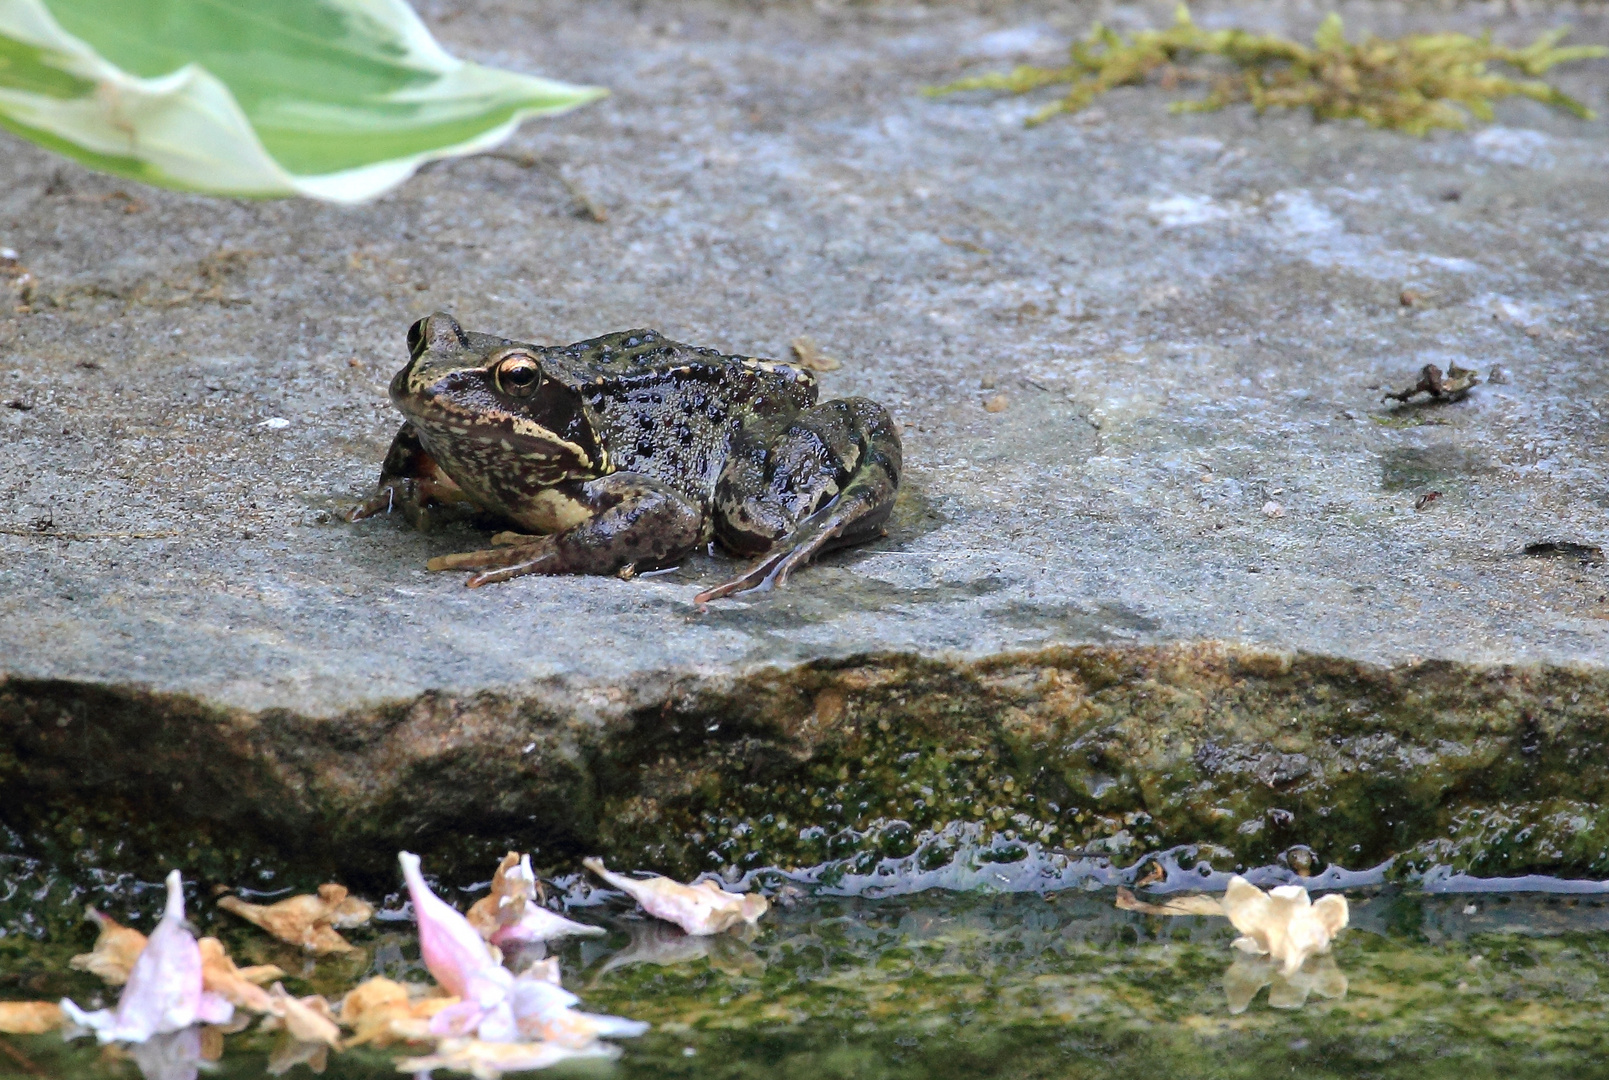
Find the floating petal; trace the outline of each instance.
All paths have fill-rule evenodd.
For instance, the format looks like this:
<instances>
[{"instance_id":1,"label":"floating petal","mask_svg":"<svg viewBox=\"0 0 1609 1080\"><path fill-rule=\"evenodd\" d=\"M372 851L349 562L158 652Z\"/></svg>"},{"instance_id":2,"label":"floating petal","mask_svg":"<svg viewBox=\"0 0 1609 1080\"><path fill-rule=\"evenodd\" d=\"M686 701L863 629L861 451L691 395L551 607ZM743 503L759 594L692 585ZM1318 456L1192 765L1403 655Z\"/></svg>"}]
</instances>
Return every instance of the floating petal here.
<instances>
[{"instance_id":1,"label":"floating petal","mask_svg":"<svg viewBox=\"0 0 1609 1080\"><path fill-rule=\"evenodd\" d=\"M94 1030L100 1042L143 1042L155 1035L176 1032L200 1020L222 1024L233 1015L233 1006L224 999L203 989L202 960L198 944L184 923L184 904L181 876L176 869L166 878L167 898L164 914L132 968L116 1009L85 1013L69 1000L63 999L60 1006L75 1023Z\"/></svg>"},{"instance_id":2,"label":"floating petal","mask_svg":"<svg viewBox=\"0 0 1609 1080\"><path fill-rule=\"evenodd\" d=\"M269 993L259 984L285 977L285 972L276 966L264 965L240 969L227 954L221 942L217 938L205 937L198 942L202 960L203 987L227 1000L236 1006L258 1013L273 1012Z\"/></svg>"},{"instance_id":3,"label":"floating petal","mask_svg":"<svg viewBox=\"0 0 1609 1080\"><path fill-rule=\"evenodd\" d=\"M660 876L643 879L628 878L607 870L600 859L583 860L583 865L611 885L634 897L649 914L676 924L690 935L707 935L719 933L743 922L754 924L769 908L768 900L757 894L729 894L713 881L705 880L693 885L685 885Z\"/></svg>"},{"instance_id":4,"label":"floating petal","mask_svg":"<svg viewBox=\"0 0 1609 1080\"><path fill-rule=\"evenodd\" d=\"M72 969L89 972L99 977L109 985L120 986L126 983L131 969L146 944L146 936L138 931L121 925L111 918L92 907L86 907L85 918L98 923L99 933L92 952L73 956L69 962Z\"/></svg>"},{"instance_id":5,"label":"floating petal","mask_svg":"<svg viewBox=\"0 0 1609 1080\"><path fill-rule=\"evenodd\" d=\"M296 1041L307 1043L319 1043L335 1048L340 1047L340 1031L324 998L318 995L296 998L285 991L282 984L276 982L269 993L272 1014L278 1021L278 1025L263 1024L265 1030L279 1025Z\"/></svg>"},{"instance_id":6,"label":"floating petal","mask_svg":"<svg viewBox=\"0 0 1609 1080\"><path fill-rule=\"evenodd\" d=\"M550 911L537 902L537 882L528 857L510 851L495 872L490 893L470 908L466 918L486 939L499 946L511 942L533 942L553 940L568 936L601 935L606 932L603 928L573 921Z\"/></svg>"},{"instance_id":7,"label":"floating petal","mask_svg":"<svg viewBox=\"0 0 1609 1080\"><path fill-rule=\"evenodd\" d=\"M280 940L299 946L316 955L327 955L351 950L352 946L337 933L335 927L350 928L366 922L373 912L372 905L350 896L344 886L327 884L319 887L317 895L307 894L291 897L271 905L255 905L234 896L224 896L217 905L263 928Z\"/></svg>"},{"instance_id":8,"label":"floating petal","mask_svg":"<svg viewBox=\"0 0 1609 1080\"><path fill-rule=\"evenodd\" d=\"M460 1001L455 997L415 997L408 985L375 976L349 991L342 1002L339 1014L340 1023L353 1029L354 1034L344 1042L348 1047L372 1042L382 1047L398 1041L429 1039L428 1022L431 1017Z\"/></svg>"},{"instance_id":9,"label":"floating petal","mask_svg":"<svg viewBox=\"0 0 1609 1080\"><path fill-rule=\"evenodd\" d=\"M35 1001L0 1002L0 1033L11 1034L41 1034L62 1027L66 1022L66 1016L59 1004L53 1002Z\"/></svg>"},{"instance_id":10,"label":"floating petal","mask_svg":"<svg viewBox=\"0 0 1609 1080\"><path fill-rule=\"evenodd\" d=\"M1310 956L1328 951L1335 935L1348 924L1349 910L1345 898L1338 894L1329 895L1314 904L1302 886L1279 886L1265 893L1238 875L1231 879L1223 901L1223 908L1231 922L1243 935L1232 944L1244 952L1272 957L1287 978L1294 974Z\"/></svg>"},{"instance_id":11,"label":"floating petal","mask_svg":"<svg viewBox=\"0 0 1609 1080\"><path fill-rule=\"evenodd\" d=\"M468 1000L471 976L493 969L503 970L480 935L461 913L435 896L422 876L419 857L403 851L399 857L409 891L419 932L421 955L432 976L450 993Z\"/></svg>"}]
</instances>

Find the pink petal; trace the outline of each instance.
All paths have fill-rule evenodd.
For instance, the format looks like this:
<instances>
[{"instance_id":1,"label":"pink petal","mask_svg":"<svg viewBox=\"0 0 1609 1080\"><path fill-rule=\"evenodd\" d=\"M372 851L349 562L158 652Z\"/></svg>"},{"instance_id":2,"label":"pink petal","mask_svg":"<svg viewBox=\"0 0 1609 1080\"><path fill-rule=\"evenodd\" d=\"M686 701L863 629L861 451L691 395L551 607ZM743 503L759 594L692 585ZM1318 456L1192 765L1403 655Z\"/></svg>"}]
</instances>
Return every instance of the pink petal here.
<instances>
[{"instance_id":1,"label":"pink petal","mask_svg":"<svg viewBox=\"0 0 1609 1080\"><path fill-rule=\"evenodd\" d=\"M532 942L547 941L569 936L592 936L606 933L604 928L572 921L527 900L521 917L517 922L500 927L491 938L492 944L503 945L510 942Z\"/></svg>"},{"instance_id":2,"label":"pink petal","mask_svg":"<svg viewBox=\"0 0 1609 1080\"><path fill-rule=\"evenodd\" d=\"M201 956L198 944L185 924L181 874L175 869L166 878L167 896L165 912L133 966L114 1013L103 1010L86 1015L75 1007L67 1010L76 1021L94 1029L100 1042L122 1041L140 1043L157 1034L176 1032L193 1024L205 1009L209 1022L225 1022L232 1016L233 1006L221 999L203 1001Z\"/></svg>"},{"instance_id":3,"label":"pink petal","mask_svg":"<svg viewBox=\"0 0 1609 1080\"><path fill-rule=\"evenodd\" d=\"M234 1005L221 995L210 991L203 991L200 996L195 1018L200 1022L210 1024L227 1024L233 1017Z\"/></svg>"},{"instance_id":4,"label":"pink petal","mask_svg":"<svg viewBox=\"0 0 1609 1080\"><path fill-rule=\"evenodd\" d=\"M400 852L399 858L408 887L419 932L421 955L430 973L449 993L468 998L467 991L472 975L491 967L502 970L490 954L484 941L463 915L434 895L421 874L419 857L407 852Z\"/></svg>"},{"instance_id":5,"label":"pink petal","mask_svg":"<svg viewBox=\"0 0 1609 1080\"><path fill-rule=\"evenodd\" d=\"M478 1003L471 1001L461 1001L440 1010L429 1019L428 1030L433 1037L462 1037L470 1035L475 1031L484 1015L484 1011Z\"/></svg>"}]
</instances>

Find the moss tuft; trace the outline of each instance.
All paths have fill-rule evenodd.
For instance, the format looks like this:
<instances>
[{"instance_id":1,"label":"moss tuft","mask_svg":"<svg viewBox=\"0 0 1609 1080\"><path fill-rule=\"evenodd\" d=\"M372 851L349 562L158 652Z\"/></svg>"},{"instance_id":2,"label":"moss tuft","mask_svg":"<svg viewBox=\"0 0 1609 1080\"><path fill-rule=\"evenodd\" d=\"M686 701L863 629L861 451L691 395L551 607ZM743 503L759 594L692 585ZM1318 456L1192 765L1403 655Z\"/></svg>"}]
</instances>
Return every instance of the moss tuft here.
<instances>
[{"instance_id":1,"label":"moss tuft","mask_svg":"<svg viewBox=\"0 0 1609 1080\"><path fill-rule=\"evenodd\" d=\"M1495 44L1488 33L1475 37L1459 33L1420 34L1389 40L1368 36L1356 43L1346 40L1340 17L1332 12L1320 26L1310 47L1279 36L1234 29L1207 31L1195 25L1185 5L1178 6L1173 27L1124 35L1098 23L1084 40L1071 46L1071 64L1056 68L1020 66L1009 73L968 78L928 90L930 97L971 90L999 90L1022 95L1049 86L1068 86L1067 95L1028 118L1031 126L1058 114L1079 112L1115 87L1145 84L1155 78L1167 90L1182 82L1205 84L1206 96L1173 104L1173 112L1213 112L1231 104L1250 103L1259 114L1270 108L1309 109L1315 120L1360 119L1373 126L1422 135L1435 128L1465 129L1470 116L1490 122L1495 101L1516 96L1527 97L1589 120L1592 110L1539 77L1560 63L1609 56L1609 48L1598 46L1559 47L1568 29L1553 30L1522 49ZM1516 78L1488 71L1488 64L1505 64L1525 77Z\"/></svg>"}]
</instances>

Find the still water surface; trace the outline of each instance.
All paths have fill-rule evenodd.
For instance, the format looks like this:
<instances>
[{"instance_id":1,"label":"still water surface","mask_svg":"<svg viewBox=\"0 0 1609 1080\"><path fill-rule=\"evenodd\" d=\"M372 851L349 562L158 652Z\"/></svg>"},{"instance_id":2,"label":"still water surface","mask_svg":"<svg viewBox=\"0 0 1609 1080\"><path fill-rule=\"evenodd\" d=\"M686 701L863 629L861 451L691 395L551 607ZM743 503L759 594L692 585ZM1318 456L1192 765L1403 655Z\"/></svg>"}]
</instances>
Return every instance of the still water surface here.
<instances>
[{"instance_id":1,"label":"still water surface","mask_svg":"<svg viewBox=\"0 0 1609 1080\"><path fill-rule=\"evenodd\" d=\"M619 1062L564 1066L546 1075L639 1078L763 1077L790 1080L903 1080L907 1078L1362 1078L1609 1076L1609 904L1604 898L1497 894L1440 896L1378 888L1351 892L1352 922L1331 956L1315 958L1289 981L1229 947L1235 933L1222 918L1149 916L1116 910L1111 889L999 895L934 890L879 899L801 895L769 913L754 935L691 939L614 901L571 913L610 928L608 937L559 944L566 986L582 997L585 1009L652 1021L651 1034L625 1043ZM424 981L411 922L382 920L349 934L358 951L315 963L203 904L197 928L223 937L239 963L276 963L291 973L287 989L336 997L369 974ZM1 941L0 998L110 997L96 979L67 969L66 959L93 942L93 926ZM0 1037L0 1077L136 1079L137 1063L85 1039L69 1044L50 1036ZM225 1078L264 1076L280 1035L230 1034L222 1059L202 1074ZM329 1056L325 1077L391 1077L407 1048L360 1048ZM148 931L158 901L150 892L144 919L130 920ZM284 1075L312 1076L304 1063Z\"/></svg>"}]
</instances>

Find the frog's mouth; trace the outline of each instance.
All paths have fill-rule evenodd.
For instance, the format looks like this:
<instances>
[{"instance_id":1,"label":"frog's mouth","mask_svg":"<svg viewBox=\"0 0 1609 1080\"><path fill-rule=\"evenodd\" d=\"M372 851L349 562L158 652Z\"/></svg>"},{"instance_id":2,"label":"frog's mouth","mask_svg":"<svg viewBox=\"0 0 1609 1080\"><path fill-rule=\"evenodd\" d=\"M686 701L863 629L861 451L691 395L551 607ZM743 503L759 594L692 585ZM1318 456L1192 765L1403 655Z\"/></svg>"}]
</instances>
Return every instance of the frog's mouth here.
<instances>
[{"instance_id":1,"label":"frog's mouth","mask_svg":"<svg viewBox=\"0 0 1609 1080\"><path fill-rule=\"evenodd\" d=\"M485 386L481 371L451 372L424 386L405 369L392 382L393 401L418 432L422 442L457 482L472 490L494 486L533 490L573 479L588 479L608 472L607 453L599 444L579 397L558 382L544 387L531 399L513 405Z\"/></svg>"}]
</instances>

